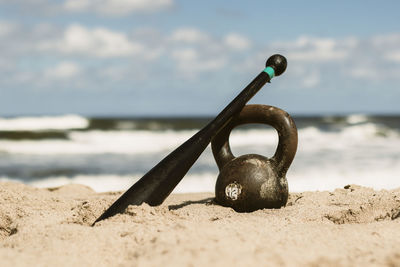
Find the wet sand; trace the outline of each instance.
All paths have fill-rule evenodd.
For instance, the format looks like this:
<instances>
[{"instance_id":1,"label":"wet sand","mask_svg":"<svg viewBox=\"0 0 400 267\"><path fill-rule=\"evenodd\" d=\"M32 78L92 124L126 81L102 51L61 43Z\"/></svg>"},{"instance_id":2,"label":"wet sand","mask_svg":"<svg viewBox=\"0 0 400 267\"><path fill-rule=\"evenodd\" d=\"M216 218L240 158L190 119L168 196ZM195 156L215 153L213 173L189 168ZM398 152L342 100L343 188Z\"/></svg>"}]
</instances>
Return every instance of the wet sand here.
<instances>
[{"instance_id":1,"label":"wet sand","mask_svg":"<svg viewBox=\"0 0 400 267\"><path fill-rule=\"evenodd\" d=\"M129 206L124 213L100 222L93 227L89 226L122 192L98 193L83 185L69 185L57 188L39 189L17 183L0 182L0 266L187 266L400 266L400 189L375 191L369 188L353 185L333 191L292 193L285 208L273 210L261 210L250 213L238 213L230 209L215 204L211 193L171 195L160 207L151 207L145 204L138 206Z\"/></svg>"}]
</instances>

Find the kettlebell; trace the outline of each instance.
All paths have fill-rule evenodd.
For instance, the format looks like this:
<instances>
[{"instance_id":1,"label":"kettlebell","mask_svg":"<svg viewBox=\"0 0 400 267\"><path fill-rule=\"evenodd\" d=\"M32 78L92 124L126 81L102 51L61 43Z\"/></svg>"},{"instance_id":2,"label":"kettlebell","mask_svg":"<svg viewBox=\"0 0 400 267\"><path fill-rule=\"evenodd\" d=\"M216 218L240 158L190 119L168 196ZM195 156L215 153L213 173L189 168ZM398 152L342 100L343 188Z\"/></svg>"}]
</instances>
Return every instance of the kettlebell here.
<instances>
[{"instance_id":1,"label":"kettlebell","mask_svg":"<svg viewBox=\"0 0 400 267\"><path fill-rule=\"evenodd\" d=\"M288 113L283 110L276 107L265 105L246 105L239 114L235 115L217 134L212 141L212 151L220 172L216 181L215 194L215 199L217 203L223 206L231 207L238 212L249 212L265 208L279 208L286 205L288 197L288 183L286 178L286 174L293 160L296 153L298 140L297 133L297 129L293 120ZM261 155L253 154L248 154L236 157L232 153L229 143L229 137L233 128L240 125L250 123L258 123L270 125L276 129L279 136L279 140L275 154L270 158Z\"/></svg>"}]
</instances>

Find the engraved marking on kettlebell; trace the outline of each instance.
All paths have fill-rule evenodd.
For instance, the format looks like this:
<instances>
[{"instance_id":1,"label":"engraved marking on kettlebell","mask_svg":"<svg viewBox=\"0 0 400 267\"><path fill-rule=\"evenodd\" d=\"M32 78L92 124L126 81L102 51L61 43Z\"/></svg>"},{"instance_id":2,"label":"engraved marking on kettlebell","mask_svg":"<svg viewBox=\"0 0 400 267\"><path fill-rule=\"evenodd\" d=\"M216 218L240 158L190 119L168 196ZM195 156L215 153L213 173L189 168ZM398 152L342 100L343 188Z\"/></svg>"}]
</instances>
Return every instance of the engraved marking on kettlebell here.
<instances>
[{"instance_id":1,"label":"engraved marking on kettlebell","mask_svg":"<svg viewBox=\"0 0 400 267\"><path fill-rule=\"evenodd\" d=\"M225 191L226 196L230 199L235 201L236 200L238 199L239 195L240 195L242 190L242 186L236 182L234 182L226 186Z\"/></svg>"}]
</instances>

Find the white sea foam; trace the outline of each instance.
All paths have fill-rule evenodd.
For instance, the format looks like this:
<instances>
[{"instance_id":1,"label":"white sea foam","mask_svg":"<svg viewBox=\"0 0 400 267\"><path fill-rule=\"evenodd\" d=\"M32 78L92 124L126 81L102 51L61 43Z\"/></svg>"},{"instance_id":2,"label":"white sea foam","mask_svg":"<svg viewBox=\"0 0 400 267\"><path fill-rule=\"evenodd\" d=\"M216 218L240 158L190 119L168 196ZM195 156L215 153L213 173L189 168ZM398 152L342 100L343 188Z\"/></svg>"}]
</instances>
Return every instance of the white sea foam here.
<instances>
[{"instance_id":1,"label":"white sea foam","mask_svg":"<svg viewBox=\"0 0 400 267\"><path fill-rule=\"evenodd\" d=\"M7 153L41 155L83 154L104 154L108 153L123 154L135 154L163 152L176 148L198 131L150 131L146 130L130 131L102 131L94 130L92 131L73 131L68 134L69 139L63 140L54 139L36 140L0 140L0 152ZM273 130L245 130L233 132L231 136L230 141L234 146L243 147L254 145L276 145L278 138L277 133Z\"/></svg>"},{"instance_id":2,"label":"white sea foam","mask_svg":"<svg viewBox=\"0 0 400 267\"><path fill-rule=\"evenodd\" d=\"M135 154L161 152L177 146L182 143L192 135L195 131L182 131L178 132L170 131L161 132L143 131L95 131L73 132L69 132L69 140L23 140L19 141L5 140L0 140L0 152L21 154L44 155L79 154L104 154L108 153L125 154Z\"/></svg>"},{"instance_id":3,"label":"white sea foam","mask_svg":"<svg viewBox=\"0 0 400 267\"><path fill-rule=\"evenodd\" d=\"M61 116L53 116L31 117L5 118L0 118L0 131L29 131L52 130L78 129L82 129L88 127L89 123L88 119L77 115L65 115Z\"/></svg>"},{"instance_id":4,"label":"white sea foam","mask_svg":"<svg viewBox=\"0 0 400 267\"><path fill-rule=\"evenodd\" d=\"M352 124L356 124L366 122L368 121L368 117L366 115L362 114L353 114L346 117L346 119L347 123Z\"/></svg>"},{"instance_id":5,"label":"white sea foam","mask_svg":"<svg viewBox=\"0 0 400 267\"><path fill-rule=\"evenodd\" d=\"M291 192L296 192L310 190L332 190L352 183L372 187L376 189L400 187L400 136L398 131L390 129L371 123L361 123L348 126L336 131L323 131L315 127L308 127L299 130L299 145L295 159L287 175ZM146 155L145 159L167 154L193 135L196 131L167 131L127 130L123 131L69 131L69 140L32 140L26 141L0 140L0 157L3 151L3 161L7 160L8 154L13 155L9 161L24 165L28 165L22 160L35 159L39 162L48 162L49 155L56 161L60 155L60 163L58 167L67 166L80 166L73 162L65 165L62 160L71 160L70 157L62 157L62 155L75 155L78 160L81 155L88 154L91 164L96 164L107 159L109 153L119 154L112 160L134 161L136 157L125 159L125 155L136 155L143 160L142 155ZM100 192L105 191L125 190L145 173L135 173L131 176L111 174L78 174L71 176L55 176L30 180L19 179L37 187L52 187L70 183L77 183L87 185ZM274 152L278 141L277 132L272 129L233 130L230 141L234 154L255 153L269 156L268 151ZM215 164L211 152L207 150L175 190L174 193L191 192L213 192L217 175ZM133 165L133 172L143 171ZM88 165L90 171L94 165ZM6 180L10 178L4 177L0 180ZM13 176L13 180L19 180Z\"/></svg>"},{"instance_id":6,"label":"white sea foam","mask_svg":"<svg viewBox=\"0 0 400 267\"><path fill-rule=\"evenodd\" d=\"M400 149L400 134L394 130L382 128L372 123L348 126L337 132L330 131L328 132L324 132L315 127L308 127L299 131L299 147L309 152L314 151L318 151L322 149L337 150L345 151L355 147L376 147L379 149L388 148Z\"/></svg>"},{"instance_id":7,"label":"white sea foam","mask_svg":"<svg viewBox=\"0 0 400 267\"><path fill-rule=\"evenodd\" d=\"M102 131L95 130L91 131L73 131L68 133L69 139L61 140L52 140L48 139L40 140L0 140L0 152L6 153L40 155L86 154L105 154L109 153L122 154L162 153L170 151L180 145L194 134L196 130L178 131L150 131L146 130L128 131ZM355 146L368 147L378 146L385 147L400 147L400 134L394 130L382 128L372 123L365 124L355 125L348 126L337 132L328 132L322 131L315 127L309 127L299 130L299 148L309 152L323 149L338 150L342 149L345 150ZM260 146L271 147L275 148L278 141L278 136L275 130L271 129L252 129L232 132L230 139L231 145L235 148Z\"/></svg>"},{"instance_id":8,"label":"white sea foam","mask_svg":"<svg viewBox=\"0 0 400 267\"><path fill-rule=\"evenodd\" d=\"M321 191L326 190L331 191L337 188L342 188L346 185L351 184L356 184L373 188L377 190L384 189L391 189L400 187L399 179L400 165L392 166L389 168L383 168L379 164L376 166L367 166L363 169L357 167L353 167L352 164L344 165L333 164L330 166L310 166L306 169L297 171L295 168L290 169L287 175L290 192L317 191ZM68 184L80 184L88 186L97 192L116 191L125 191L139 179L143 174L131 175L79 175L71 177L59 176L49 177L45 179L36 180L26 183L33 186L41 188L56 187ZM215 184L218 174L217 172L207 172L205 173L191 173L184 177L183 179L174 190L173 193L215 192ZM0 181L17 180L4 177L0 177Z\"/></svg>"}]
</instances>

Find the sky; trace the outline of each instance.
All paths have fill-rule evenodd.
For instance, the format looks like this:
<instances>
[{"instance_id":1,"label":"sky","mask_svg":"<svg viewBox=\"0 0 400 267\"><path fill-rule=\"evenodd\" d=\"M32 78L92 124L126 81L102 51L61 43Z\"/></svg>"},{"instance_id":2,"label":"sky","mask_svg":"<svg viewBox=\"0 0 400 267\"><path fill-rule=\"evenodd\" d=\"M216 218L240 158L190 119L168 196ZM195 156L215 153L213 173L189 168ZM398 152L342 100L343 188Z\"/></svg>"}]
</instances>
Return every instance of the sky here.
<instances>
[{"instance_id":1,"label":"sky","mask_svg":"<svg viewBox=\"0 0 400 267\"><path fill-rule=\"evenodd\" d=\"M216 115L255 77L264 69L265 62L269 56L279 53L287 57L288 65L286 72L265 86L249 103L275 105L295 115L315 115L359 113L376 114L400 114L400 1L272 1L206 0L200 1L156 0L0 0L0 116L80 114L90 116L205 116Z\"/></svg>"}]
</instances>

